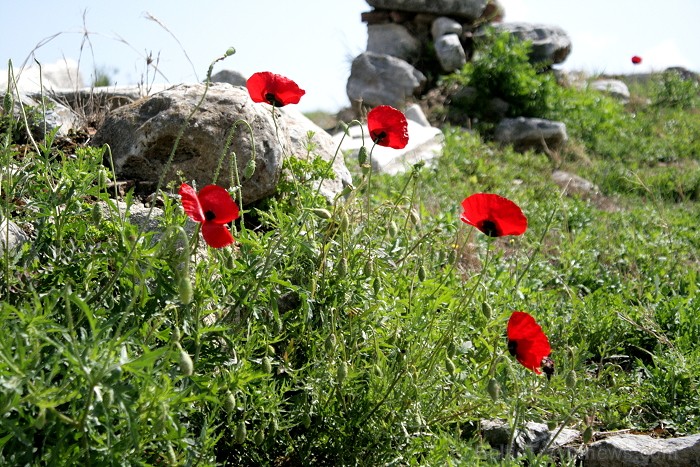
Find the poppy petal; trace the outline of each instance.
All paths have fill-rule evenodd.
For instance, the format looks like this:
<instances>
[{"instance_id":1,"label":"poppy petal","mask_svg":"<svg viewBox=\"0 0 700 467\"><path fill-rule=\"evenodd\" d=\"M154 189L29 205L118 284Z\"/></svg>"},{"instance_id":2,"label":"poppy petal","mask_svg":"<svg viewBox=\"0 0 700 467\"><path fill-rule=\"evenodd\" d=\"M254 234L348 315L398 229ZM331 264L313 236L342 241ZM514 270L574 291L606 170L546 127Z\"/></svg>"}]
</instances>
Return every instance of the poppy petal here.
<instances>
[{"instance_id":1,"label":"poppy petal","mask_svg":"<svg viewBox=\"0 0 700 467\"><path fill-rule=\"evenodd\" d=\"M509 350L523 366L539 374L541 373L541 368L543 360L551 354L551 348L548 339L533 317L526 312L516 311L512 313L507 326L507 334L509 342Z\"/></svg>"},{"instance_id":2,"label":"poppy petal","mask_svg":"<svg viewBox=\"0 0 700 467\"><path fill-rule=\"evenodd\" d=\"M202 223L202 234L205 241L210 247L217 248L221 248L229 245L233 243L234 239L231 233L225 225L207 221Z\"/></svg>"},{"instance_id":3,"label":"poppy petal","mask_svg":"<svg viewBox=\"0 0 700 467\"><path fill-rule=\"evenodd\" d=\"M228 192L223 188L217 185L207 185L200 190L198 197L204 217L207 221L218 224L226 224L238 218L239 212L239 208Z\"/></svg>"},{"instance_id":4,"label":"poppy petal","mask_svg":"<svg viewBox=\"0 0 700 467\"><path fill-rule=\"evenodd\" d=\"M192 187L185 183L180 186L179 192L183 208L186 214L193 220L197 222L203 222L205 219L204 213L202 207L195 191Z\"/></svg>"},{"instance_id":5,"label":"poppy petal","mask_svg":"<svg viewBox=\"0 0 700 467\"><path fill-rule=\"evenodd\" d=\"M288 104L297 104L305 93L295 82L288 78L271 72L255 72L247 81L246 86L252 100L259 103L267 103L277 107L281 107Z\"/></svg>"},{"instance_id":6,"label":"poppy petal","mask_svg":"<svg viewBox=\"0 0 700 467\"><path fill-rule=\"evenodd\" d=\"M518 205L506 198L495 194L483 193L477 193L463 200L462 205L464 210L460 218L464 222L475 227L487 235L494 237L523 234L527 229L527 219Z\"/></svg>"},{"instance_id":7,"label":"poppy petal","mask_svg":"<svg viewBox=\"0 0 700 467\"><path fill-rule=\"evenodd\" d=\"M379 145L399 149L406 147L409 139L407 121L405 115L400 111L388 105L382 105L374 108L367 113L367 122L368 128L372 141Z\"/></svg>"},{"instance_id":8,"label":"poppy petal","mask_svg":"<svg viewBox=\"0 0 700 467\"><path fill-rule=\"evenodd\" d=\"M631 58L632 63L636 65L642 63L642 58L639 56L636 55Z\"/></svg>"}]
</instances>

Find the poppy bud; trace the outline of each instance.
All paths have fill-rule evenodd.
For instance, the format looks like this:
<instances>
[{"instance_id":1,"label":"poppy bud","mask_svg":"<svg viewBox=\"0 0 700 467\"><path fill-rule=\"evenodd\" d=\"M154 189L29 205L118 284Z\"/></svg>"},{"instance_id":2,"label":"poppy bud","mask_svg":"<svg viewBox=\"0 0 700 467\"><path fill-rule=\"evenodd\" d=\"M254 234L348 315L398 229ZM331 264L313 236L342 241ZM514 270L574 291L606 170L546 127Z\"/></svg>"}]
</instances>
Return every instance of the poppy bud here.
<instances>
[{"instance_id":1,"label":"poppy bud","mask_svg":"<svg viewBox=\"0 0 700 467\"><path fill-rule=\"evenodd\" d=\"M419 267L417 275L420 282L423 282L426 278L426 272L424 266L421 264Z\"/></svg>"},{"instance_id":2,"label":"poppy bud","mask_svg":"<svg viewBox=\"0 0 700 467\"><path fill-rule=\"evenodd\" d=\"M587 427L583 433L582 437L584 445L585 444L587 444L592 439L593 433L592 428L591 426L587 426Z\"/></svg>"},{"instance_id":3,"label":"poppy bud","mask_svg":"<svg viewBox=\"0 0 700 467\"><path fill-rule=\"evenodd\" d=\"M500 386L498 382L495 378L491 378L488 383L487 389L488 393L494 402L495 402L499 399L500 395Z\"/></svg>"},{"instance_id":4,"label":"poppy bud","mask_svg":"<svg viewBox=\"0 0 700 467\"><path fill-rule=\"evenodd\" d=\"M381 368L378 364L375 364L373 367L373 371L375 375L376 376L380 378L383 377L383 372Z\"/></svg>"},{"instance_id":5,"label":"poppy bud","mask_svg":"<svg viewBox=\"0 0 700 467\"><path fill-rule=\"evenodd\" d=\"M491 305L487 302L482 302L482 313L487 320L491 319L492 313L492 309Z\"/></svg>"},{"instance_id":6,"label":"poppy bud","mask_svg":"<svg viewBox=\"0 0 700 467\"><path fill-rule=\"evenodd\" d=\"M445 366L447 371L450 375L454 375L455 371L456 370L455 365L451 358L447 357L446 356L445 362Z\"/></svg>"},{"instance_id":7,"label":"poppy bud","mask_svg":"<svg viewBox=\"0 0 700 467\"><path fill-rule=\"evenodd\" d=\"M553 431L557 428L558 424L555 420L551 420L547 421L547 426L548 430Z\"/></svg>"},{"instance_id":8,"label":"poppy bud","mask_svg":"<svg viewBox=\"0 0 700 467\"><path fill-rule=\"evenodd\" d=\"M246 426L244 421L241 421L237 424L235 432L234 439L237 444L243 444L246 438L247 432Z\"/></svg>"},{"instance_id":9,"label":"poppy bud","mask_svg":"<svg viewBox=\"0 0 700 467\"><path fill-rule=\"evenodd\" d=\"M243 172L243 176L244 180L247 180L251 178L255 172L256 168L256 162L254 158L251 158L247 163L245 167Z\"/></svg>"},{"instance_id":10,"label":"poppy bud","mask_svg":"<svg viewBox=\"0 0 700 467\"><path fill-rule=\"evenodd\" d=\"M373 259L369 258L365 264L363 268L363 274L367 277L371 277L373 274L374 270L374 266Z\"/></svg>"},{"instance_id":11,"label":"poppy bud","mask_svg":"<svg viewBox=\"0 0 700 467\"><path fill-rule=\"evenodd\" d=\"M346 123L342 121L340 121L339 124L343 132L346 136L349 136L349 125Z\"/></svg>"},{"instance_id":12,"label":"poppy bud","mask_svg":"<svg viewBox=\"0 0 700 467\"><path fill-rule=\"evenodd\" d=\"M332 215L327 209L321 208L312 208L311 211L313 213L318 217L322 219L329 219L333 216Z\"/></svg>"},{"instance_id":13,"label":"poppy bud","mask_svg":"<svg viewBox=\"0 0 700 467\"><path fill-rule=\"evenodd\" d=\"M447 354L448 357L451 358L456 354L456 346L454 342L452 341L450 341L448 345L446 350Z\"/></svg>"},{"instance_id":14,"label":"poppy bud","mask_svg":"<svg viewBox=\"0 0 700 467\"><path fill-rule=\"evenodd\" d=\"M191 358L187 352L181 347L179 343L176 345L179 349L179 365L181 373L186 376L191 376L193 373L193 362Z\"/></svg>"},{"instance_id":15,"label":"poppy bud","mask_svg":"<svg viewBox=\"0 0 700 467\"><path fill-rule=\"evenodd\" d=\"M395 222L392 220L389 225L388 230L389 235L392 237L396 237L398 233L398 228Z\"/></svg>"},{"instance_id":16,"label":"poppy bud","mask_svg":"<svg viewBox=\"0 0 700 467\"><path fill-rule=\"evenodd\" d=\"M263 371L267 374L271 374L272 372L272 365L271 360L270 358L266 356L267 357L263 357L262 362Z\"/></svg>"},{"instance_id":17,"label":"poppy bud","mask_svg":"<svg viewBox=\"0 0 700 467\"><path fill-rule=\"evenodd\" d=\"M348 230L349 226L349 218L348 214L344 212L341 217L339 226L339 230L342 232L346 232Z\"/></svg>"},{"instance_id":18,"label":"poppy bud","mask_svg":"<svg viewBox=\"0 0 700 467\"><path fill-rule=\"evenodd\" d=\"M269 355L275 355L275 350L273 346L272 345L268 345L266 349L266 354Z\"/></svg>"},{"instance_id":19,"label":"poppy bud","mask_svg":"<svg viewBox=\"0 0 700 467\"><path fill-rule=\"evenodd\" d=\"M381 287L381 282L379 278L380 277L375 277L372 284L374 293L376 295L378 295L380 291Z\"/></svg>"},{"instance_id":20,"label":"poppy bud","mask_svg":"<svg viewBox=\"0 0 700 467\"><path fill-rule=\"evenodd\" d=\"M274 436L278 430L279 429L277 420L275 419L274 418L270 424L269 424L268 428L270 436Z\"/></svg>"},{"instance_id":21,"label":"poppy bud","mask_svg":"<svg viewBox=\"0 0 700 467\"><path fill-rule=\"evenodd\" d=\"M359 149L358 156L358 161L360 165L361 166L362 166L366 163L368 156L367 150L365 146L363 146Z\"/></svg>"},{"instance_id":22,"label":"poppy bud","mask_svg":"<svg viewBox=\"0 0 700 467\"><path fill-rule=\"evenodd\" d=\"M346 378L348 374L348 366L346 362L342 361L338 367L337 370L336 379L337 383L342 385L343 382Z\"/></svg>"},{"instance_id":23,"label":"poppy bud","mask_svg":"<svg viewBox=\"0 0 700 467\"><path fill-rule=\"evenodd\" d=\"M348 271L348 264L347 260L344 256L339 262L338 267L338 274L340 278L342 278L346 276Z\"/></svg>"},{"instance_id":24,"label":"poppy bud","mask_svg":"<svg viewBox=\"0 0 700 467\"><path fill-rule=\"evenodd\" d=\"M112 404L113 400L114 393L112 389L108 388L103 392L102 397L103 404L106 408Z\"/></svg>"},{"instance_id":25,"label":"poppy bud","mask_svg":"<svg viewBox=\"0 0 700 467\"><path fill-rule=\"evenodd\" d=\"M411 209L410 211L410 215L412 223L417 226L421 225L420 224L420 217L418 213L415 209Z\"/></svg>"},{"instance_id":26,"label":"poppy bud","mask_svg":"<svg viewBox=\"0 0 700 467\"><path fill-rule=\"evenodd\" d=\"M566 378L566 386L570 389L571 389L575 388L577 382L577 378L576 373L574 370L570 370Z\"/></svg>"},{"instance_id":27,"label":"poppy bud","mask_svg":"<svg viewBox=\"0 0 700 467\"><path fill-rule=\"evenodd\" d=\"M179 343L180 341L181 335L178 327L174 327L172 332L171 335L171 341L175 343Z\"/></svg>"},{"instance_id":28,"label":"poppy bud","mask_svg":"<svg viewBox=\"0 0 700 467\"><path fill-rule=\"evenodd\" d=\"M227 57L232 55L236 53L236 49L233 47L229 47L225 52L224 56L225 55Z\"/></svg>"},{"instance_id":29,"label":"poppy bud","mask_svg":"<svg viewBox=\"0 0 700 467\"><path fill-rule=\"evenodd\" d=\"M233 414L236 408L236 402L235 397L231 391L227 390L224 396L224 408L229 415Z\"/></svg>"},{"instance_id":30,"label":"poppy bud","mask_svg":"<svg viewBox=\"0 0 700 467\"><path fill-rule=\"evenodd\" d=\"M102 211L99 204L95 203L92 208L91 211L91 219L94 224L98 224L102 221L103 215L102 216Z\"/></svg>"},{"instance_id":31,"label":"poppy bud","mask_svg":"<svg viewBox=\"0 0 700 467\"><path fill-rule=\"evenodd\" d=\"M347 184L349 185L344 186L343 190L341 191L340 196L345 197L346 197L354 190L354 186L351 184Z\"/></svg>"},{"instance_id":32,"label":"poppy bud","mask_svg":"<svg viewBox=\"0 0 700 467\"><path fill-rule=\"evenodd\" d=\"M334 351L336 347L337 341L335 334L331 333L327 338L324 343L324 347L327 353L330 353Z\"/></svg>"},{"instance_id":33,"label":"poppy bud","mask_svg":"<svg viewBox=\"0 0 700 467\"><path fill-rule=\"evenodd\" d=\"M192 284L190 279L187 275L183 275L178 282L179 297L182 304L186 305L192 302L193 295L193 289Z\"/></svg>"}]
</instances>

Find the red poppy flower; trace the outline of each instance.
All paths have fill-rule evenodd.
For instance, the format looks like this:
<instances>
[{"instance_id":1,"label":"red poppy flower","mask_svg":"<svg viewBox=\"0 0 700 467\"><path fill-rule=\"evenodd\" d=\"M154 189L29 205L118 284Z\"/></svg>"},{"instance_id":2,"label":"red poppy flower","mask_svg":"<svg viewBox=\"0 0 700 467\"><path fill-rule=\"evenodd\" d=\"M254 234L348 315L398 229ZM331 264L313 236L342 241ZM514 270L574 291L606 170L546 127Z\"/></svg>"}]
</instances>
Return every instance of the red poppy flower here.
<instances>
[{"instance_id":1,"label":"red poppy flower","mask_svg":"<svg viewBox=\"0 0 700 467\"><path fill-rule=\"evenodd\" d=\"M632 57L631 60L633 64L637 65L642 63L642 58L639 56L636 55Z\"/></svg>"},{"instance_id":2,"label":"red poppy flower","mask_svg":"<svg viewBox=\"0 0 700 467\"><path fill-rule=\"evenodd\" d=\"M464 210L461 216L461 220L466 223L475 227L485 234L492 237L497 237L509 235L521 235L527 230L527 219L518 206L513 202L496 194L478 193L470 196L463 200L462 205Z\"/></svg>"},{"instance_id":3,"label":"red poppy flower","mask_svg":"<svg viewBox=\"0 0 700 467\"><path fill-rule=\"evenodd\" d=\"M207 185L197 194L193 188L184 182L180 188L179 192L185 213L194 221L202 223L202 234L206 243L213 248L221 248L231 244L234 240L232 235L225 225L239 217L239 208L225 189L216 185Z\"/></svg>"},{"instance_id":4,"label":"red poppy flower","mask_svg":"<svg viewBox=\"0 0 700 467\"><path fill-rule=\"evenodd\" d=\"M255 102L265 102L276 107L281 107L290 104L297 104L305 93L295 82L283 76L269 72L256 72L247 81L246 85L252 100Z\"/></svg>"},{"instance_id":5,"label":"red poppy flower","mask_svg":"<svg viewBox=\"0 0 700 467\"><path fill-rule=\"evenodd\" d=\"M554 371L554 363L549 356L551 352L550 344L547 337L531 315L525 312L516 311L512 313L507 326L508 348L511 355L515 356L519 363L538 374L542 374L542 369L546 374L549 379Z\"/></svg>"},{"instance_id":6,"label":"red poppy flower","mask_svg":"<svg viewBox=\"0 0 700 467\"><path fill-rule=\"evenodd\" d=\"M370 135L373 142L381 146L390 147L396 149L403 149L407 144L409 139L407 125L407 120L402 112L388 105L382 105L374 108L367 113L367 122Z\"/></svg>"}]
</instances>

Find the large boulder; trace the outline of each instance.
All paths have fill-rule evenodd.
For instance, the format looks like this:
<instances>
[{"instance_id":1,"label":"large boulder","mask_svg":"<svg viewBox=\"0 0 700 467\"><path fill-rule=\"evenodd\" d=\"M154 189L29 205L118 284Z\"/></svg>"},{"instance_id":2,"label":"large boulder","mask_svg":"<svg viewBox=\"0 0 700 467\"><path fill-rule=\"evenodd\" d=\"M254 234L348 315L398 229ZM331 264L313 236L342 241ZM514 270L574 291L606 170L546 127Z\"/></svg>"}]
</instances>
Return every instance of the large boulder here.
<instances>
[{"instance_id":1,"label":"large boulder","mask_svg":"<svg viewBox=\"0 0 700 467\"><path fill-rule=\"evenodd\" d=\"M459 38L456 33L442 35L436 39L434 45L436 54L441 66L444 71L449 72L461 69L466 63L466 54L462 46Z\"/></svg>"},{"instance_id":2,"label":"large boulder","mask_svg":"<svg viewBox=\"0 0 700 467\"><path fill-rule=\"evenodd\" d=\"M508 32L521 40L526 40L532 42L532 49L530 55L530 60L535 63L542 62L553 64L558 64L564 62L570 53L572 46L571 40L567 33L559 26L540 24L534 24L522 22L504 22L502 23L496 23L491 25L497 33L504 32Z\"/></svg>"},{"instance_id":3,"label":"large boulder","mask_svg":"<svg viewBox=\"0 0 700 467\"><path fill-rule=\"evenodd\" d=\"M630 92L627 86L623 81L615 79L597 79L590 84L590 87L595 90L605 93L624 102L628 101L630 97Z\"/></svg>"},{"instance_id":4,"label":"large boulder","mask_svg":"<svg viewBox=\"0 0 700 467\"><path fill-rule=\"evenodd\" d=\"M378 24L368 25L368 38L366 51L375 53L390 55L405 60L409 60L416 57L421 47L420 43L404 26L392 23Z\"/></svg>"},{"instance_id":5,"label":"large boulder","mask_svg":"<svg viewBox=\"0 0 700 467\"><path fill-rule=\"evenodd\" d=\"M687 436L678 438L660 439L645 435L623 434L592 443L588 448L583 459L583 465L594 467L602 466L609 467L641 466L660 467L683 466L700 466L700 435Z\"/></svg>"},{"instance_id":6,"label":"large boulder","mask_svg":"<svg viewBox=\"0 0 700 467\"><path fill-rule=\"evenodd\" d=\"M421 90L427 79L423 74L404 60L384 54L378 54L370 52L364 52L354 59L351 68L351 72L346 87L347 94L351 103L356 104L360 103L372 107L379 105L390 105L400 109L404 106L407 98L416 94Z\"/></svg>"},{"instance_id":7,"label":"large boulder","mask_svg":"<svg viewBox=\"0 0 700 467\"><path fill-rule=\"evenodd\" d=\"M512 144L514 149L521 152L531 149L538 150L546 153L550 151L556 151L562 148L568 139L565 123L535 118L518 117L514 119L503 119L496 128L494 137L496 141L505 144Z\"/></svg>"},{"instance_id":8,"label":"large boulder","mask_svg":"<svg viewBox=\"0 0 700 467\"><path fill-rule=\"evenodd\" d=\"M273 119L272 106L252 102L246 89L225 83L214 83L206 91L206 97L202 100L206 87L203 83L178 85L112 111L98 130L90 144L97 146L109 144L116 175L122 179L131 179L153 185L163 174L166 181L180 179L179 172L187 181L194 181L198 187L211 183L218 167L222 167L217 183L224 185L233 185L229 161L235 156L244 202L250 203L274 194L282 173L282 163L285 157L297 157L318 156L333 163L335 179L323 181L322 192L328 199L340 192L345 184L351 183L351 177L341 158L334 158L335 150L331 137L300 113L289 107L274 109L278 117ZM250 178L243 180L244 169L254 155L256 170ZM179 135L180 137L171 165L164 175L164 169ZM314 133L310 146L307 136L310 132Z\"/></svg>"},{"instance_id":9,"label":"large boulder","mask_svg":"<svg viewBox=\"0 0 700 467\"><path fill-rule=\"evenodd\" d=\"M422 13L429 13L473 20L482 16L489 2L488 0L367 0L367 3L374 8Z\"/></svg>"}]
</instances>

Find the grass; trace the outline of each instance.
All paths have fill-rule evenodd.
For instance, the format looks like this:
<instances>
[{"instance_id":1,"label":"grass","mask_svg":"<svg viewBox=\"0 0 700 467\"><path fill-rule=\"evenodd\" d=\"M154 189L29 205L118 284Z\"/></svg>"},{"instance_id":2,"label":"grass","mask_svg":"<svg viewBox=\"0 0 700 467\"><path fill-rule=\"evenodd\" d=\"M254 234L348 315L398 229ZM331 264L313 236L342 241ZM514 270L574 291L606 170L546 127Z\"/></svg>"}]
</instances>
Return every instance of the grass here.
<instances>
[{"instance_id":1,"label":"grass","mask_svg":"<svg viewBox=\"0 0 700 467\"><path fill-rule=\"evenodd\" d=\"M446 147L437 164L397 176L372 174L351 160L356 188L330 205L312 188L328 169L321 161L290 163L278 196L246 208L245 223L234 223L235 247L195 254L202 242L179 206L174 183L165 187L158 231L141 231L116 205L107 186L112 174L101 164L104 148L79 147L74 155L63 152L51 134L31 146L21 144L21 125L5 110L0 128L0 213L31 233L31 241L16 253L4 250L0 263L0 324L4 338L0 342L0 461L9 465L243 465L266 464L463 465L544 464L553 460L545 455L503 459L479 437L482 419L505 419L512 427L529 420L599 432L627 428L646 431L661 425L671 434L696 433L700 427L699 276L698 146L693 132L700 124L694 90L670 90L690 105L679 106L650 85L635 88L637 107L627 108L591 91L562 95L556 116L567 122L573 141L561 155L561 168L583 175L601 187L604 202L564 196L550 178L552 160L538 153L518 154L459 128L445 127ZM459 221L461 199L475 192L495 192L518 202L529 219L529 230L521 237L490 239ZM508 354L504 333L507 320L514 309L533 313L551 340L557 374L549 381L523 368Z\"/></svg>"}]
</instances>

